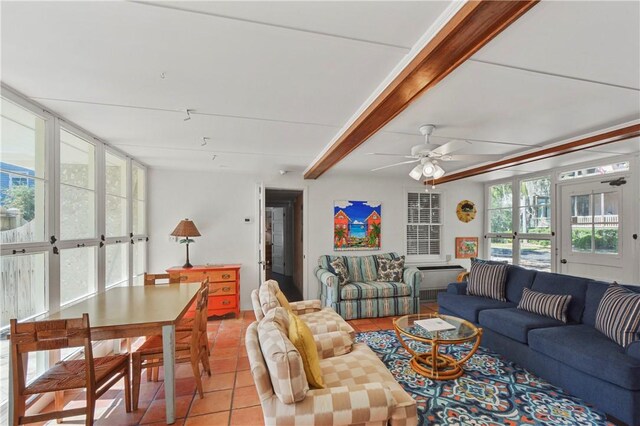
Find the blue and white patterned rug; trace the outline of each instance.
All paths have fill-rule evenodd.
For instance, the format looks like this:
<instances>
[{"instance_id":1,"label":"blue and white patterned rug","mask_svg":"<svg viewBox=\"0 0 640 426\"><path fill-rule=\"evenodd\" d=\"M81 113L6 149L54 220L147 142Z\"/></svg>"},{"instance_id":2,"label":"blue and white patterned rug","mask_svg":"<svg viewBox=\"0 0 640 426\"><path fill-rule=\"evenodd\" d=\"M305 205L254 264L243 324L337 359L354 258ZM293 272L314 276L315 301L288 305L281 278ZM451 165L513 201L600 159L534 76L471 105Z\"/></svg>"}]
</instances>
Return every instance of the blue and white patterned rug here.
<instances>
[{"instance_id":1,"label":"blue and white patterned rug","mask_svg":"<svg viewBox=\"0 0 640 426\"><path fill-rule=\"evenodd\" d=\"M410 365L410 355L399 343L393 330L358 333L356 341L365 343L377 354L400 384L417 402L419 425L567 425L612 425L601 412L530 373L499 355L481 347L464 365L464 375L455 380L434 381L413 371ZM468 352L470 345L443 346L442 350L458 359ZM411 348L424 352L429 346L413 341Z\"/></svg>"}]
</instances>

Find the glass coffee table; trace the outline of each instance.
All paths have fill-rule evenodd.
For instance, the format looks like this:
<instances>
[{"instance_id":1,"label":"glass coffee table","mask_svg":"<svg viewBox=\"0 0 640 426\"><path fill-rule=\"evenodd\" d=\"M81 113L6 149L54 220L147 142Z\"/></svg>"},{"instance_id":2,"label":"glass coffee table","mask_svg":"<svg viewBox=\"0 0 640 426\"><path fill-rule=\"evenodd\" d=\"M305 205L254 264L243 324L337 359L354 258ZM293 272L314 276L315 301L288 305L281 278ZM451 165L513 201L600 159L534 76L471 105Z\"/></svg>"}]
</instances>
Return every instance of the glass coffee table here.
<instances>
[{"instance_id":1,"label":"glass coffee table","mask_svg":"<svg viewBox=\"0 0 640 426\"><path fill-rule=\"evenodd\" d=\"M458 378L463 374L462 365L475 353L480 343L482 333L482 329L463 319L447 315L433 314L413 314L400 317L393 321L394 329L402 346L413 356L410 362L413 371L435 380L449 380ZM414 323L421 320L438 317L456 328L452 330L431 332ZM471 350L462 358L456 359L439 351L440 347L444 345L455 345L464 343L474 341ZM412 349L406 340L406 338L431 345L427 352L422 353Z\"/></svg>"}]
</instances>

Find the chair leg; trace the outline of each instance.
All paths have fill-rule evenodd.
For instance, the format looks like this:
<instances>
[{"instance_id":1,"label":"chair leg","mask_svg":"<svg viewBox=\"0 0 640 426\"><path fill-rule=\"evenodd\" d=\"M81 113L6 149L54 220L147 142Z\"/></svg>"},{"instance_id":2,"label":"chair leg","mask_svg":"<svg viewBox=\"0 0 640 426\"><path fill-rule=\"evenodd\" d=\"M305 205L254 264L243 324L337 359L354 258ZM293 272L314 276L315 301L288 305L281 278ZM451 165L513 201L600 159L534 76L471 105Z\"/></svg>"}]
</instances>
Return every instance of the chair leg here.
<instances>
[{"instance_id":1,"label":"chair leg","mask_svg":"<svg viewBox=\"0 0 640 426\"><path fill-rule=\"evenodd\" d=\"M13 426L19 426L19 419L25 415L26 407L26 401L24 395L14 395L14 413Z\"/></svg>"},{"instance_id":2,"label":"chair leg","mask_svg":"<svg viewBox=\"0 0 640 426\"><path fill-rule=\"evenodd\" d=\"M210 378L212 374L210 366L209 359L207 352L206 351L201 353L201 360L204 369L207 373Z\"/></svg>"},{"instance_id":3,"label":"chair leg","mask_svg":"<svg viewBox=\"0 0 640 426\"><path fill-rule=\"evenodd\" d=\"M134 352L132 355L132 389L131 402L133 411L136 411L138 408L139 397L141 376L141 359L139 354ZM146 370L149 371L149 369Z\"/></svg>"},{"instance_id":4,"label":"chair leg","mask_svg":"<svg viewBox=\"0 0 640 426\"><path fill-rule=\"evenodd\" d=\"M146 371L147 382L151 382L153 378L152 374L153 370L152 368L147 368Z\"/></svg>"},{"instance_id":5,"label":"chair leg","mask_svg":"<svg viewBox=\"0 0 640 426\"><path fill-rule=\"evenodd\" d=\"M85 422L86 426L92 426L94 421L95 411L95 395L88 392L87 393L86 418Z\"/></svg>"},{"instance_id":6,"label":"chair leg","mask_svg":"<svg viewBox=\"0 0 640 426\"><path fill-rule=\"evenodd\" d=\"M125 409L128 414L132 411L131 404L132 404L131 399L131 390L130 369L128 361L124 373L124 379ZM138 385L138 392L139 390L139 383ZM140 375L137 376L140 377Z\"/></svg>"},{"instance_id":7,"label":"chair leg","mask_svg":"<svg viewBox=\"0 0 640 426\"><path fill-rule=\"evenodd\" d=\"M192 369L196 382L197 389L200 400L204 397L203 393L203 389L200 370L199 367L199 363L197 358L192 356L190 364L191 362Z\"/></svg>"},{"instance_id":8,"label":"chair leg","mask_svg":"<svg viewBox=\"0 0 640 426\"><path fill-rule=\"evenodd\" d=\"M152 379L154 382L158 382L159 380L159 367L152 367ZM159 360L154 360L154 362L157 361Z\"/></svg>"},{"instance_id":9,"label":"chair leg","mask_svg":"<svg viewBox=\"0 0 640 426\"><path fill-rule=\"evenodd\" d=\"M55 400L54 401L54 406L56 411L62 411L64 408L64 391L56 391L54 395ZM55 422L59 424L63 422L63 418L57 418Z\"/></svg>"}]
</instances>

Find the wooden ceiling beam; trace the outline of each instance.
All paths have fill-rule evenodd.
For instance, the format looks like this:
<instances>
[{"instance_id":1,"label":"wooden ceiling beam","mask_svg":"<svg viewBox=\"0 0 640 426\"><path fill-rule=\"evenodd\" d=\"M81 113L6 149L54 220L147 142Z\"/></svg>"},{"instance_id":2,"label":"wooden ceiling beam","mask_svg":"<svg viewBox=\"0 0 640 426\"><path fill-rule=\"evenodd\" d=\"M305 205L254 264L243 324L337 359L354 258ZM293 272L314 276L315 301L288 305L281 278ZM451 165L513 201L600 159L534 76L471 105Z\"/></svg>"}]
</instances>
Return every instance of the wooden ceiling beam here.
<instances>
[{"instance_id":1,"label":"wooden ceiling beam","mask_svg":"<svg viewBox=\"0 0 640 426\"><path fill-rule=\"evenodd\" d=\"M328 148L324 154L311 165L305 173L305 179L316 179L336 164L364 142L405 109L421 95L434 86L536 4L539 0L501 1L483 0L481 1L468 1L438 33L416 56L337 140Z\"/></svg>"},{"instance_id":2,"label":"wooden ceiling beam","mask_svg":"<svg viewBox=\"0 0 640 426\"><path fill-rule=\"evenodd\" d=\"M459 172L446 175L439 179L425 181L425 185L440 184L459 180L492 172L503 169L575 152L617 142L636 137L640 137L640 124L635 124L626 127L602 133L573 141L517 156Z\"/></svg>"}]
</instances>

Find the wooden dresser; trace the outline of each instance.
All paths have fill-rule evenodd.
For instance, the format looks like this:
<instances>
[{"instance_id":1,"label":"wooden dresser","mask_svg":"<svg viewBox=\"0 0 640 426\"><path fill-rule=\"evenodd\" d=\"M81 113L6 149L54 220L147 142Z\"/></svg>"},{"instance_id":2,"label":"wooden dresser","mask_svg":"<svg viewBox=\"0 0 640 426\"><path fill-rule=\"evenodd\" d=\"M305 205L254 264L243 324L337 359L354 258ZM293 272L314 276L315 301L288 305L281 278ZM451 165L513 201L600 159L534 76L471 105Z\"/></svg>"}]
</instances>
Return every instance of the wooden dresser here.
<instances>
[{"instance_id":1,"label":"wooden dresser","mask_svg":"<svg viewBox=\"0 0 640 426\"><path fill-rule=\"evenodd\" d=\"M224 265L196 265L191 268L173 267L166 270L171 276L179 276L181 282L194 282L203 280L209 277L209 291L208 316L220 316L228 313L233 312L239 317L240 311L240 264L226 264Z\"/></svg>"}]
</instances>

